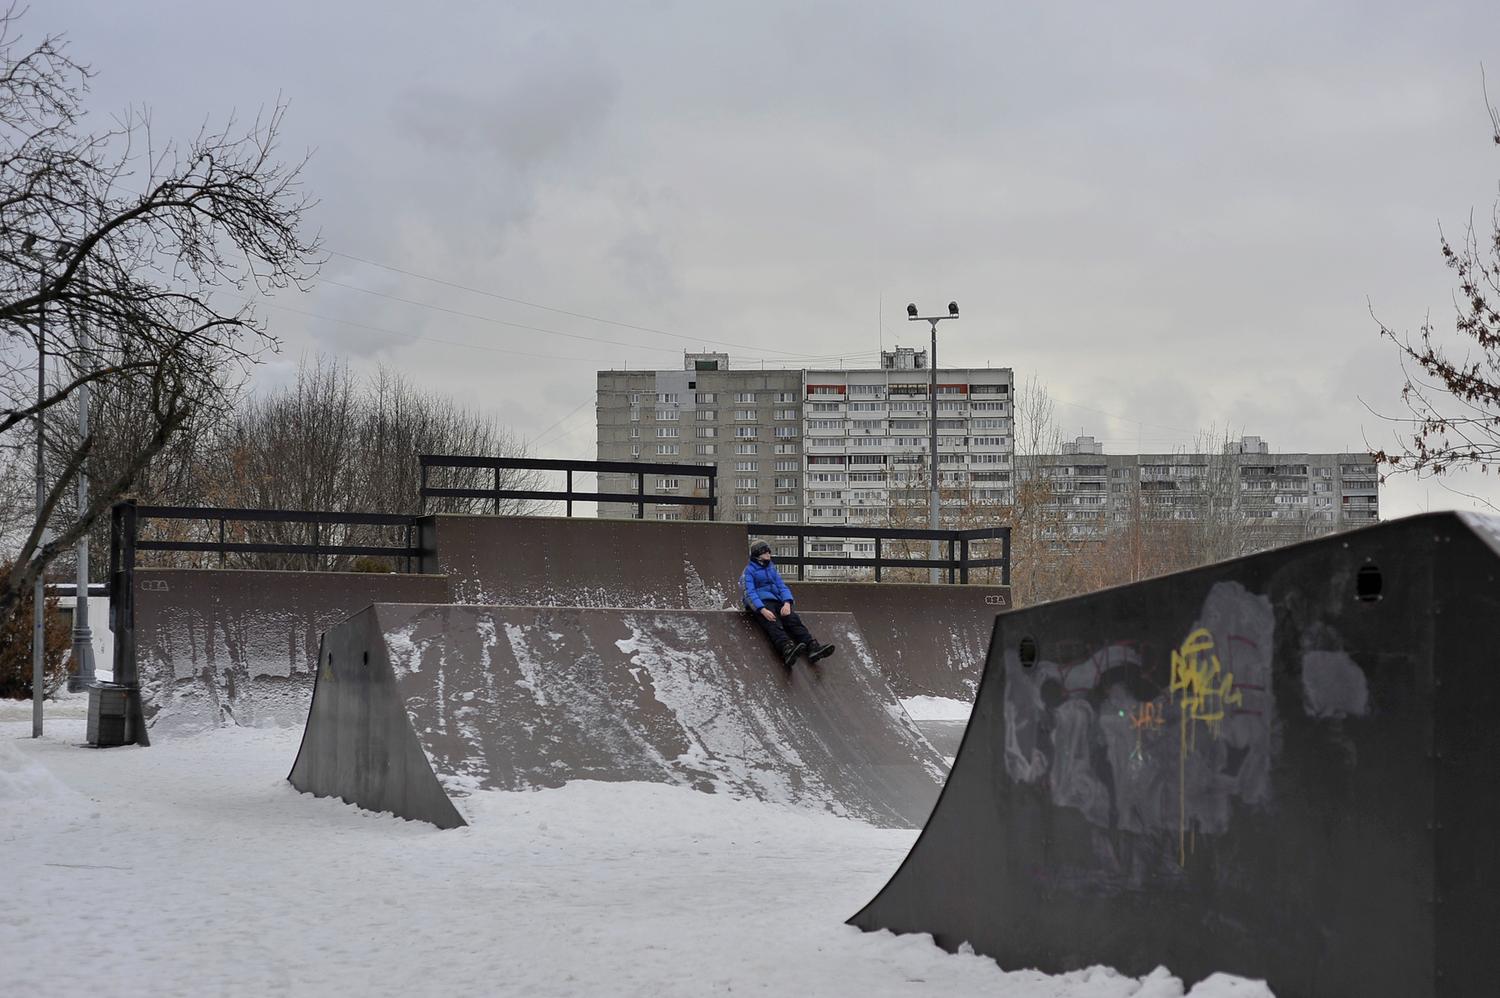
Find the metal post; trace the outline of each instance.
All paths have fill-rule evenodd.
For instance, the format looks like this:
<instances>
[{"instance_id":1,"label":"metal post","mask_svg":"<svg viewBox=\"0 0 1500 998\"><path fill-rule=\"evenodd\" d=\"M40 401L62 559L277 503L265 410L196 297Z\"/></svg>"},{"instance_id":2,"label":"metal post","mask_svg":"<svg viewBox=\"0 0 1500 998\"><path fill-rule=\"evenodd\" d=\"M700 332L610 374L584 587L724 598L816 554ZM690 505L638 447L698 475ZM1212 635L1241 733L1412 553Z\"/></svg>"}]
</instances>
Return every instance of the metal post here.
<instances>
[{"instance_id":1,"label":"metal post","mask_svg":"<svg viewBox=\"0 0 1500 998\"><path fill-rule=\"evenodd\" d=\"M573 500L572 496L573 490L573 473L571 469L566 469L566 491L568 495L566 502L566 515L571 519L573 510Z\"/></svg>"},{"instance_id":2,"label":"metal post","mask_svg":"<svg viewBox=\"0 0 1500 998\"><path fill-rule=\"evenodd\" d=\"M968 537L961 538L960 546L961 555L960 558L960 584L968 584L969 578L970 543Z\"/></svg>"},{"instance_id":3,"label":"metal post","mask_svg":"<svg viewBox=\"0 0 1500 998\"><path fill-rule=\"evenodd\" d=\"M717 510L716 487L716 469L710 473L708 480L708 496L710 500L709 511L709 520L716 520Z\"/></svg>"},{"instance_id":4,"label":"metal post","mask_svg":"<svg viewBox=\"0 0 1500 998\"><path fill-rule=\"evenodd\" d=\"M95 669L89 613L89 534L86 530L77 542L75 604L73 623L73 658L77 672L69 678L70 691L77 692L87 688L95 681ZM89 411L90 397L89 384L85 381L78 388L79 405L78 418L80 445L89 438ZM79 469L77 487L78 515L82 518L89 505L89 483L86 461ZM89 363L90 340L86 321L79 317L76 324L80 354L85 364Z\"/></svg>"},{"instance_id":5,"label":"metal post","mask_svg":"<svg viewBox=\"0 0 1500 998\"><path fill-rule=\"evenodd\" d=\"M132 500L125 503L122 512L122 529L123 547L121 553L120 593L115 630L114 685L124 689L126 718L126 742L146 746L150 745L140 701L134 626L135 572L136 547L138 536L138 519L136 503Z\"/></svg>"},{"instance_id":6,"label":"metal post","mask_svg":"<svg viewBox=\"0 0 1500 998\"><path fill-rule=\"evenodd\" d=\"M877 582L881 581L881 567L882 545L881 538L877 536L875 539L874 550L874 554L876 563L874 567L874 580Z\"/></svg>"},{"instance_id":7,"label":"metal post","mask_svg":"<svg viewBox=\"0 0 1500 998\"><path fill-rule=\"evenodd\" d=\"M802 582L805 578L805 571L806 567L805 560L805 533L800 532L797 534L798 554L798 578Z\"/></svg>"},{"instance_id":8,"label":"metal post","mask_svg":"<svg viewBox=\"0 0 1500 998\"><path fill-rule=\"evenodd\" d=\"M930 375L930 487L929 529L938 530L940 522L940 501L939 486L940 464L938 449L937 414L937 357L936 334L938 320L934 318L930 322L931 330ZM935 561L939 555L939 543L935 538L930 545L930 557ZM939 569L933 567L930 571L930 583L939 583Z\"/></svg>"},{"instance_id":9,"label":"metal post","mask_svg":"<svg viewBox=\"0 0 1500 998\"><path fill-rule=\"evenodd\" d=\"M1011 585L1011 532L1009 528L1005 528L1002 538L1002 584L1007 586Z\"/></svg>"},{"instance_id":10,"label":"metal post","mask_svg":"<svg viewBox=\"0 0 1500 998\"><path fill-rule=\"evenodd\" d=\"M33 597L34 603L32 653L33 673L32 682L33 714L32 735L36 739L43 735L44 654L45 628L45 598L43 573L39 572L34 585ZM42 304L38 327L38 411L36 415L35 505L38 522L42 520L45 501L44 426L44 413L41 406L45 399L45 305ZM44 526L39 537L39 544L46 544L46 531Z\"/></svg>"},{"instance_id":11,"label":"metal post","mask_svg":"<svg viewBox=\"0 0 1500 998\"><path fill-rule=\"evenodd\" d=\"M428 464L419 457L420 475L420 510L423 515L427 513Z\"/></svg>"},{"instance_id":12,"label":"metal post","mask_svg":"<svg viewBox=\"0 0 1500 998\"><path fill-rule=\"evenodd\" d=\"M500 513L500 498L499 494L501 487L501 470L498 465L494 468L493 487L495 492L493 510L494 515L498 516Z\"/></svg>"},{"instance_id":13,"label":"metal post","mask_svg":"<svg viewBox=\"0 0 1500 998\"><path fill-rule=\"evenodd\" d=\"M320 566L319 562L320 556L316 550L319 545L319 524L315 519L312 523L312 547L315 549L309 555L312 570L317 571Z\"/></svg>"},{"instance_id":14,"label":"metal post","mask_svg":"<svg viewBox=\"0 0 1500 998\"><path fill-rule=\"evenodd\" d=\"M219 564L220 568L226 567L227 555L227 551L225 547L226 541L226 519L220 516L218 533L220 549L218 553L219 557Z\"/></svg>"},{"instance_id":15,"label":"metal post","mask_svg":"<svg viewBox=\"0 0 1500 998\"><path fill-rule=\"evenodd\" d=\"M644 472L636 471L637 483L637 519L644 519Z\"/></svg>"}]
</instances>

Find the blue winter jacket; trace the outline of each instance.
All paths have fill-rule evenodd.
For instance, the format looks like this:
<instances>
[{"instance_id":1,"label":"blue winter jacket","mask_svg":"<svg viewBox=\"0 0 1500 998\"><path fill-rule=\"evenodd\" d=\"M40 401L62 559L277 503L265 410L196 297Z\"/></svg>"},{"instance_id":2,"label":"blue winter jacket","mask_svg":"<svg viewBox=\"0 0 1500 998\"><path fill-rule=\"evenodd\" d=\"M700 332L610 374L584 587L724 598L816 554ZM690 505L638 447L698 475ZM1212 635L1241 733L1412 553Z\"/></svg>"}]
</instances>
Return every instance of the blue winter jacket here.
<instances>
[{"instance_id":1,"label":"blue winter jacket","mask_svg":"<svg viewBox=\"0 0 1500 998\"><path fill-rule=\"evenodd\" d=\"M744 603L753 610L758 611L763 610L765 599L772 599L787 603L793 600L792 592L783 580L773 562L764 566L752 558L743 573L741 581Z\"/></svg>"}]
</instances>

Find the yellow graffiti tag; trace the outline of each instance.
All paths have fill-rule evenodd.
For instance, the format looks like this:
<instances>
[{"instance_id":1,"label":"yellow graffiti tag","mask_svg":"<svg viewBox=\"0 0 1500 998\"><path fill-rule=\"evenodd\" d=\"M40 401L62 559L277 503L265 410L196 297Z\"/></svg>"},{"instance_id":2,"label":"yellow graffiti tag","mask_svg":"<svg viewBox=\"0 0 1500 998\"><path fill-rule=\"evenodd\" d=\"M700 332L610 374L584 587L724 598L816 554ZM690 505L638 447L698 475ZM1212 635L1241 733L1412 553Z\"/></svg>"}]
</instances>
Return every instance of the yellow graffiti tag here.
<instances>
[{"instance_id":1,"label":"yellow graffiti tag","mask_svg":"<svg viewBox=\"0 0 1500 998\"><path fill-rule=\"evenodd\" d=\"M1180 708L1179 829L1179 863L1185 864L1187 837L1186 792L1186 760L1194 741L1197 723L1203 723L1212 736L1218 737L1228 708L1242 703L1243 694L1235 690L1233 674L1224 670L1214 650L1214 640L1207 628L1198 628L1189 634L1171 656L1172 669L1169 693L1174 696L1181 694L1178 704Z\"/></svg>"}]
</instances>

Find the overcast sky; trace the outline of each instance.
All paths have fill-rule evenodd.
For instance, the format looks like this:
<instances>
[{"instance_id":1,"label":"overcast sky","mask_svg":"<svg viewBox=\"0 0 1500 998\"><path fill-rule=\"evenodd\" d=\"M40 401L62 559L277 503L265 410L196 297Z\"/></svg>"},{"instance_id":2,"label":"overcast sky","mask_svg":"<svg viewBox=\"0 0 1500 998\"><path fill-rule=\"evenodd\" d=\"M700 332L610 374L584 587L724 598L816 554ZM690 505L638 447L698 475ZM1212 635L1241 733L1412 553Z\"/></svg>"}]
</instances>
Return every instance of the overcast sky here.
<instances>
[{"instance_id":1,"label":"overcast sky","mask_svg":"<svg viewBox=\"0 0 1500 998\"><path fill-rule=\"evenodd\" d=\"M1400 370L1372 315L1414 331L1427 316L1452 331L1452 281L1438 254L1438 232L1489 219L1500 173L1481 90L1482 63L1500 101L1500 2L1109 4L668 2L408 3L47 0L22 21L28 36L59 30L97 73L90 105L103 114L149 104L161 137L288 99L285 154L313 153L305 175L330 257L317 290L265 312L285 348L258 376L272 385L313 352L344 356L361 371L382 362L496 415L544 456L593 457L595 370L680 366L683 347L728 347L738 366L873 365L878 349L925 340L926 325L904 322L908 300L932 310L956 298L964 317L941 328L941 365L1007 366L1050 387L1065 434L1092 433L1115 453L1183 447L1205 428L1263 436L1277 451L1361 450L1390 441L1390 427L1364 407L1399 414ZM1437 485L1390 482L1381 496L1384 515L1471 505ZM1500 503L1494 476L1474 486Z\"/></svg>"}]
</instances>

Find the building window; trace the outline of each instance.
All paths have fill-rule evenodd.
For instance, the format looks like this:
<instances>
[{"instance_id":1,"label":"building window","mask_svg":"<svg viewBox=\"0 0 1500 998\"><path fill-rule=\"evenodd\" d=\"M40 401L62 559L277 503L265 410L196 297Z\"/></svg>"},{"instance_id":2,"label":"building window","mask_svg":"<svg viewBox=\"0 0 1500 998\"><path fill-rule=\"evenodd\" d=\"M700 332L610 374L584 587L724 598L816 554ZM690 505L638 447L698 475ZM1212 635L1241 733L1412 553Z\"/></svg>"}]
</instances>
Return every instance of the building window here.
<instances>
[{"instance_id":1,"label":"building window","mask_svg":"<svg viewBox=\"0 0 1500 998\"><path fill-rule=\"evenodd\" d=\"M673 421L680 420L682 410L678 409L669 408L667 409L656 409L655 416L658 421Z\"/></svg>"},{"instance_id":2,"label":"building window","mask_svg":"<svg viewBox=\"0 0 1500 998\"><path fill-rule=\"evenodd\" d=\"M799 392L788 392L784 391L775 393L775 402L780 403L796 403L799 399Z\"/></svg>"},{"instance_id":3,"label":"building window","mask_svg":"<svg viewBox=\"0 0 1500 998\"><path fill-rule=\"evenodd\" d=\"M788 512L775 512L775 522L780 523L796 523L796 512L786 511Z\"/></svg>"},{"instance_id":4,"label":"building window","mask_svg":"<svg viewBox=\"0 0 1500 998\"><path fill-rule=\"evenodd\" d=\"M757 418L756 409L740 409L734 411L734 418L739 421L747 421L754 422Z\"/></svg>"},{"instance_id":5,"label":"building window","mask_svg":"<svg viewBox=\"0 0 1500 998\"><path fill-rule=\"evenodd\" d=\"M780 507L791 506L796 504L794 495L784 495L778 494L775 498L775 505Z\"/></svg>"},{"instance_id":6,"label":"building window","mask_svg":"<svg viewBox=\"0 0 1500 998\"><path fill-rule=\"evenodd\" d=\"M715 455L716 451L716 445L710 444L701 444L696 446L696 453L701 456Z\"/></svg>"},{"instance_id":7,"label":"building window","mask_svg":"<svg viewBox=\"0 0 1500 998\"><path fill-rule=\"evenodd\" d=\"M640 430L639 426L634 426L630 426L629 435L630 439L639 439L640 435Z\"/></svg>"},{"instance_id":8,"label":"building window","mask_svg":"<svg viewBox=\"0 0 1500 998\"><path fill-rule=\"evenodd\" d=\"M779 460L775 462L775 472L793 472L800 471L800 462L794 461Z\"/></svg>"},{"instance_id":9,"label":"building window","mask_svg":"<svg viewBox=\"0 0 1500 998\"><path fill-rule=\"evenodd\" d=\"M675 456L679 455L680 451L679 445L675 444L658 444L656 447L656 452L658 456Z\"/></svg>"},{"instance_id":10,"label":"building window","mask_svg":"<svg viewBox=\"0 0 1500 998\"><path fill-rule=\"evenodd\" d=\"M756 490L758 487L758 479L754 477L740 477L736 479L736 488L743 490Z\"/></svg>"},{"instance_id":11,"label":"building window","mask_svg":"<svg viewBox=\"0 0 1500 998\"><path fill-rule=\"evenodd\" d=\"M758 434L758 426L740 426L735 428L735 437L743 439L754 439Z\"/></svg>"},{"instance_id":12,"label":"building window","mask_svg":"<svg viewBox=\"0 0 1500 998\"><path fill-rule=\"evenodd\" d=\"M658 426L656 429L656 437L661 438L675 438L679 436L679 429L674 426Z\"/></svg>"},{"instance_id":13,"label":"building window","mask_svg":"<svg viewBox=\"0 0 1500 998\"><path fill-rule=\"evenodd\" d=\"M717 410L706 409L697 410L696 417L698 421L716 421L718 416Z\"/></svg>"},{"instance_id":14,"label":"building window","mask_svg":"<svg viewBox=\"0 0 1500 998\"><path fill-rule=\"evenodd\" d=\"M773 447L773 453L778 455L791 454L797 453L797 444L793 443L776 443Z\"/></svg>"},{"instance_id":15,"label":"building window","mask_svg":"<svg viewBox=\"0 0 1500 998\"><path fill-rule=\"evenodd\" d=\"M642 394L639 392L632 392L630 395L630 401L632 405L637 405L641 402Z\"/></svg>"},{"instance_id":16,"label":"building window","mask_svg":"<svg viewBox=\"0 0 1500 998\"><path fill-rule=\"evenodd\" d=\"M665 405L668 404L678 404L679 398L677 393L657 393L656 398L657 404Z\"/></svg>"},{"instance_id":17,"label":"building window","mask_svg":"<svg viewBox=\"0 0 1500 998\"><path fill-rule=\"evenodd\" d=\"M735 472L756 472L758 469L758 462L754 461L743 461L735 463Z\"/></svg>"},{"instance_id":18,"label":"building window","mask_svg":"<svg viewBox=\"0 0 1500 998\"><path fill-rule=\"evenodd\" d=\"M755 455L758 451L758 445L755 443L742 443L735 444L735 451L736 455Z\"/></svg>"},{"instance_id":19,"label":"building window","mask_svg":"<svg viewBox=\"0 0 1500 998\"><path fill-rule=\"evenodd\" d=\"M774 411L774 418L777 420L795 420L799 417L796 409L791 409L778 409Z\"/></svg>"},{"instance_id":20,"label":"building window","mask_svg":"<svg viewBox=\"0 0 1500 998\"><path fill-rule=\"evenodd\" d=\"M734 394L734 402L740 404L756 402L756 397L754 392L740 392Z\"/></svg>"},{"instance_id":21,"label":"building window","mask_svg":"<svg viewBox=\"0 0 1500 998\"><path fill-rule=\"evenodd\" d=\"M870 398L883 397L886 386L875 384L851 384L849 387L849 393L851 397L861 397Z\"/></svg>"},{"instance_id":22,"label":"building window","mask_svg":"<svg viewBox=\"0 0 1500 998\"><path fill-rule=\"evenodd\" d=\"M795 477L777 477L775 480L775 487L778 489L796 489L797 481Z\"/></svg>"},{"instance_id":23,"label":"building window","mask_svg":"<svg viewBox=\"0 0 1500 998\"><path fill-rule=\"evenodd\" d=\"M656 484L657 491L674 491L678 489L680 485L680 480L676 478L658 478Z\"/></svg>"},{"instance_id":24,"label":"building window","mask_svg":"<svg viewBox=\"0 0 1500 998\"><path fill-rule=\"evenodd\" d=\"M797 427L793 426L777 426L775 429L775 437L782 439L794 439L797 435Z\"/></svg>"},{"instance_id":25,"label":"building window","mask_svg":"<svg viewBox=\"0 0 1500 998\"><path fill-rule=\"evenodd\" d=\"M969 387L970 394L1008 394L1008 386L1004 384L971 384Z\"/></svg>"},{"instance_id":26,"label":"building window","mask_svg":"<svg viewBox=\"0 0 1500 998\"><path fill-rule=\"evenodd\" d=\"M715 438L717 435L717 428L712 426L706 426L696 428L696 435L700 438Z\"/></svg>"},{"instance_id":27,"label":"building window","mask_svg":"<svg viewBox=\"0 0 1500 998\"><path fill-rule=\"evenodd\" d=\"M755 506L757 503L757 496L753 494L745 494L743 495L736 495L734 498L735 505L740 507Z\"/></svg>"},{"instance_id":28,"label":"building window","mask_svg":"<svg viewBox=\"0 0 1500 998\"><path fill-rule=\"evenodd\" d=\"M696 403L700 405L709 405L716 404L717 400L717 393L709 392L697 392L695 398Z\"/></svg>"}]
</instances>

